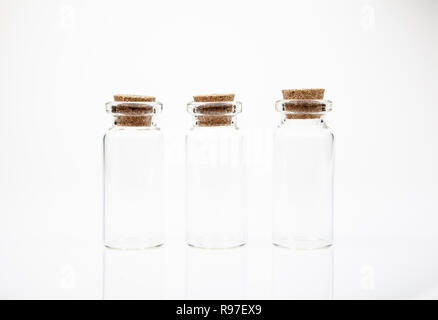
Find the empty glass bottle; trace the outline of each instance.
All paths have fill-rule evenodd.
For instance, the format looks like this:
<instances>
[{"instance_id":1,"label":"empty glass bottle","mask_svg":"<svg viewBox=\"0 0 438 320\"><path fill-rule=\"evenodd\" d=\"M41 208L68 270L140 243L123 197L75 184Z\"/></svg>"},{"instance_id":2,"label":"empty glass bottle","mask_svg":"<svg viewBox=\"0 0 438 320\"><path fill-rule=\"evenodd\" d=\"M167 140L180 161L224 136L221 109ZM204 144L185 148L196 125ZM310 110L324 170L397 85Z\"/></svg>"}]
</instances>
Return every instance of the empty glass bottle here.
<instances>
[{"instance_id":1,"label":"empty glass bottle","mask_svg":"<svg viewBox=\"0 0 438 320\"><path fill-rule=\"evenodd\" d=\"M193 124L186 136L186 185L187 241L190 246L209 248L226 248L239 246L246 243L246 216L244 200L244 176L243 137L236 124L236 115L241 112L241 103L233 100L235 95L210 95L208 96L196 96L194 102L190 102L187 109L193 118Z\"/></svg>"},{"instance_id":2,"label":"empty glass bottle","mask_svg":"<svg viewBox=\"0 0 438 320\"><path fill-rule=\"evenodd\" d=\"M333 175L334 153L334 136L325 121L326 113L331 110L331 102L323 99L324 89L303 89L299 90L283 90L285 100L276 101L276 110L281 113L281 124L276 128L274 143L274 165L273 169L274 183L273 243L280 246L291 247L302 249L311 249L329 246L333 243Z\"/></svg>"},{"instance_id":3,"label":"empty glass bottle","mask_svg":"<svg viewBox=\"0 0 438 320\"><path fill-rule=\"evenodd\" d=\"M104 137L104 244L109 247L124 249L139 249L162 245L164 238L163 181L163 139L160 130L155 121L156 115L162 111L162 104L152 97L129 95L114 96L115 100L106 104L107 112L111 114L114 120L113 125L106 133Z\"/></svg>"}]
</instances>

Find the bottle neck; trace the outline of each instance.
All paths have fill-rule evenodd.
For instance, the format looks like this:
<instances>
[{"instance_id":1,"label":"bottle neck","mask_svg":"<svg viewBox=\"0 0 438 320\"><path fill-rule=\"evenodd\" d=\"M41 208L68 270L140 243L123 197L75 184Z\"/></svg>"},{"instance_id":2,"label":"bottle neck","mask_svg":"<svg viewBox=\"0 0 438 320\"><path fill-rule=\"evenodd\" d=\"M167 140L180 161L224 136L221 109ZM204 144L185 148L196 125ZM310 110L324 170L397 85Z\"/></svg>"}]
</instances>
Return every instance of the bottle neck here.
<instances>
[{"instance_id":1,"label":"bottle neck","mask_svg":"<svg viewBox=\"0 0 438 320\"><path fill-rule=\"evenodd\" d=\"M299 99L298 99L285 99L276 101L276 110L281 113L281 126L308 127L326 127L325 118L327 113L332 110L332 102L328 100Z\"/></svg>"},{"instance_id":2,"label":"bottle neck","mask_svg":"<svg viewBox=\"0 0 438 320\"><path fill-rule=\"evenodd\" d=\"M290 117L289 118L287 114L283 114L281 118L281 121L280 126L301 127L325 127L327 126L325 117L326 116L322 115L317 118L305 118L295 119Z\"/></svg>"},{"instance_id":3,"label":"bottle neck","mask_svg":"<svg viewBox=\"0 0 438 320\"><path fill-rule=\"evenodd\" d=\"M113 117L113 124L115 127L132 128L156 128L155 117L148 115L149 116L127 115L118 115Z\"/></svg>"},{"instance_id":4,"label":"bottle neck","mask_svg":"<svg viewBox=\"0 0 438 320\"><path fill-rule=\"evenodd\" d=\"M193 127L202 127L206 128L221 127L227 127L236 128L236 115L240 113L242 109L241 103L237 101L216 101L212 102L206 101L208 102L189 102L187 105L187 109L188 113L192 115L193 122L192 120Z\"/></svg>"},{"instance_id":5,"label":"bottle neck","mask_svg":"<svg viewBox=\"0 0 438 320\"><path fill-rule=\"evenodd\" d=\"M111 101L106 103L106 110L112 117L114 127L133 128L151 128L156 127L155 121L156 115L162 111L162 104L157 101L128 101L124 100L122 101Z\"/></svg>"},{"instance_id":6,"label":"bottle neck","mask_svg":"<svg viewBox=\"0 0 438 320\"><path fill-rule=\"evenodd\" d=\"M234 115L194 115L192 118L192 123L193 127L206 128L220 127L224 127L237 128L236 121L236 116Z\"/></svg>"}]
</instances>

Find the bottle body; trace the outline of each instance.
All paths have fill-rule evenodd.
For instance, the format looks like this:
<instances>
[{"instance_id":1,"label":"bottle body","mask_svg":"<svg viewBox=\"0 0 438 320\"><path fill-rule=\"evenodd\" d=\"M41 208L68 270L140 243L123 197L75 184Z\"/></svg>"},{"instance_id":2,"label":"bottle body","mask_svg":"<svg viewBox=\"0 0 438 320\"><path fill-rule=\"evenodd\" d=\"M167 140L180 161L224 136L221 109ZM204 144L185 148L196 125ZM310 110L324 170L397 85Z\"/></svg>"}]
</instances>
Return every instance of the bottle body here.
<instances>
[{"instance_id":1,"label":"bottle body","mask_svg":"<svg viewBox=\"0 0 438 320\"><path fill-rule=\"evenodd\" d=\"M135 128L122 128L115 126L104 135L104 174L105 184L104 207L105 212L104 241L106 246L114 248L133 249L138 249L157 246L163 243L164 233L163 190L162 186L163 176L162 160L163 156L163 138L159 129L149 127Z\"/></svg>"},{"instance_id":2,"label":"bottle body","mask_svg":"<svg viewBox=\"0 0 438 320\"><path fill-rule=\"evenodd\" d=\"M244 177L245 173L243 151L244 137L232 119L225 125L219 125L219 119L207 119L208 126L198 126L196 120L186 136L186 217L187 221L186 238L188 244L195 247L210 248L228 248L240 246L246 244L246 213L244 191ZM212 123L218 123L218 125L209 125Z\"/></svg>"},{"instance_id":3,"label":"bottle body","mask_svg":"<svg viewBox=\"0 0 438 320\"><path fill-rule=\"evenodd\" d=\"M274 166L273 171L274 181L273 243L280 246L302 249L314 249L329 246L333 243L333 176L334 154L334 136L321 116L317 118L301 119L289 119L285 118L275 131L274 144Z\"/></svg>"}]
</instances>

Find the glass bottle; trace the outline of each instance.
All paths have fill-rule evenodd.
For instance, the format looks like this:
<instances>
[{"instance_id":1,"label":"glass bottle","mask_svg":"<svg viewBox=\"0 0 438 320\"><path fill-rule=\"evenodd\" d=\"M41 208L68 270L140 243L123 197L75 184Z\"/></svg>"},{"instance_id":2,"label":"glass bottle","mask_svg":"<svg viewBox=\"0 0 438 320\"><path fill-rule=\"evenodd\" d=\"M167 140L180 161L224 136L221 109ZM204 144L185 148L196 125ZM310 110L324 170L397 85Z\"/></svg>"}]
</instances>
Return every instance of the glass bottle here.
<instances>
[{"instance_id":1,"label":"glass bottle","mask_svg":"<svg viewBox=\"0 0 438 320\"><path fill-rule=\"evenodd\" d=\"M188 103L187 109L193 120L192 125L186 136L186 213L187 223L186 236L188 244L195 247L210 248L227 248L240 246L246 244L246 215L244 199L244 176L243 137L236 123L236 115L242 111L241 103L233 100L235 95L211 95L209 96L195 96L195 101Z\"/></svg>"},{"instance_id":2,"label":"glass bottle","mask_svg":"<svg viewBox=\"0 0 438 320\"><path fill-rule=\"evenodd\" d=\"M291 247L301 249L314 249L329 246L333 243L333 176L334 154L334 136L326 123L325 117L327 112L331 111L332 103L327 100L323 100L324 89L301 89L288 92L283 91L284 99L276 102L276 109L281 115L281 122L275 131L274 146L274 165L273 169L274 185L273 243L278 246Z\"/></svg>"},{"instance_id":3,"label":"glass bottle","mask_svg":"<svg viewBox=\"0 0 438 320\"><path fill-rule=\"evenodd\" d=\"M140 249L162 245L164 238L163 181L163 139L162 134L155 121L156 115L162 111L162 104L153 97L130 95L114 96L115 101L108 102L106 106L107 112L113 116L113 125L105 134L103 143L104 147L104 243L107 247L123 249Z\"/></svg>"}]
</instances>

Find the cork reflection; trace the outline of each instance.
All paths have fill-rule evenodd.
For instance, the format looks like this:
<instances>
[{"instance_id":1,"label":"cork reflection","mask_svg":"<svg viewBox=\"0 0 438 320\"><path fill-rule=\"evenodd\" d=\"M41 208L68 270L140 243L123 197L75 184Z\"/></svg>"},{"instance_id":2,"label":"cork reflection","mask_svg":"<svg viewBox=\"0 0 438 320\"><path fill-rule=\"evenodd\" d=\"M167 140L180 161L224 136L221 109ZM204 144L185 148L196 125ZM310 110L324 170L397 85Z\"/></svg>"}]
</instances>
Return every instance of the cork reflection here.
<instances>
[{"instance_id":1,"label":"cork reflection","mask_svg":"<svg viewBox=\"0 0 438 320\"><path fill-rule=\"evenodd\" d=\"M130 250L104 249L103 266L103 299L107 300L118 299L162 299L164 290L164 277L163 273L164 265L164 251L161 246L160 248L153 248L145 250Z\"/></svg>"},{"instance_id":2,"label":"cork reflection","mask_svg":"<svg viewBox=\"0 0 438 320\"><path fill-rule=\"evenodd\" d=\"M242 247L229 249L203 249L187 247L186 252L186 299L244 299L245 291L245 285L246 247Z\"/></svg>"},{"instance_id":3,"label":"cork reflection","mask_svg":"<svg viewBox=\"0 0 438 320\"><path fill-rule=\"evenodd\" d=\"M273 247L273 299L304 299L321 300L333 299L333 264L334 258L333 247L315 250L298 250Z\"/></svg>"}]
</instances>

